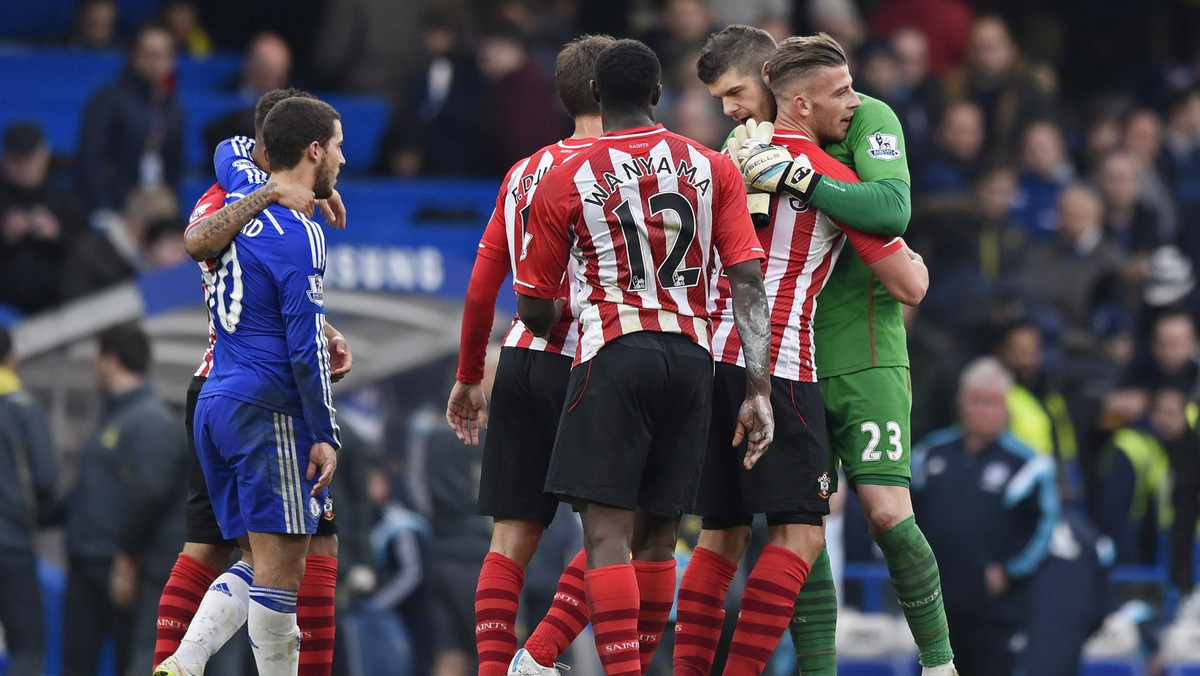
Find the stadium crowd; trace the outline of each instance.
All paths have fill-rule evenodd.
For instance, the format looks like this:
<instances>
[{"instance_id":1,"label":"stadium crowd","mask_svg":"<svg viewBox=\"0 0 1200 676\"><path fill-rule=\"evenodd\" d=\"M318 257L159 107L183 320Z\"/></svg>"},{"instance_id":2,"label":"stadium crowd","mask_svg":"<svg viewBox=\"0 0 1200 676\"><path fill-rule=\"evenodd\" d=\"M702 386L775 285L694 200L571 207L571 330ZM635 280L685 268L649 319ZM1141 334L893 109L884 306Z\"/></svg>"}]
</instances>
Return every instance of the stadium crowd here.
<instances>
[{"instance_id":1,"label":"stadium crowd","mask_svg":"<svg viewBox=\"0 0 1200 676\"><path fill-rule=\"evenodd\" d=\"M245 48L244 69L229 86L248 106L204 130L210 145L237 132L253 135L253 102L265 91L288 85L385 97L393 109L372 173L393 178L470 177L498 181L513 162L571 133L554 88L554 57L564 42L590 31L637 37L653 47L662 63L664 92L658 117L668 128L718 149L732 125L696 75L696 58L710 33L732 23L757 24L777 38L825 30L847 48L856 89L890 104L903 124L912 183L912 216L905 238L929 265L930 291L919 307L906 309L911 372L913 441L956 422L959 373L977 356L994 355L1014 379L1007 396L1011 433L1057 466L1064 517L1111 544L1116 564L1169 564L1171 593L1183 598L1179 612L1200 621L1193 555L1200 504L1200 360L1200 53L1190 38L1200 32L1200 11L1185 3L1148 3L1136 13L1120 2L916 0L619 0L597 3L562 0L301 2L320 18L306 33L291 20L256 15L271 32L251 34L218 18L239 3L168 0L156 21L121 36L116 0L80 0L73 33L57 43L85 49L128 48L129 65L117 80L94 94L80 125L80 145L74 157L55 156L37 124L19 123L4 129L0 151L0 303L30 315L148 270L185 262L179 182L185 174L210 170L185 165L183 109L172 88L176 54L205 55L217 48ZM342 605L357 608L349 635L365 643L384 637L378 617L400 617L415 661L412 674L473 674L473 601L468 586L488 550L490 524L473 508L479 451L462 447L438 419L445 392L427 383L452 383L453 364L438 362L404 378L420 385L389 397L388 429L359 440L352 424L336 493L343 516ZM97 617L112 561L115 609L130 612L132 594L118 534L80 525L79 513L118 498L109 495L52 500L43 471L34 483L42 513L19 518L67 525L67 549L80 565L67 592ZM527 574L527 623L549 606L559 572L580 544L570 517L559 519ZM844 537L847 560L874 560L862 520L848 520ZM141 376L145 357L109 346L110 371ZM372 393L358 393L348 408L379 412ZM0 399L18 390L0 369ZM101 428L89 450L113 449ZM158 537L177 538L179 532L163 525ZM154 543L173 553L178 541Z\"/></svg>"}]
</instances>

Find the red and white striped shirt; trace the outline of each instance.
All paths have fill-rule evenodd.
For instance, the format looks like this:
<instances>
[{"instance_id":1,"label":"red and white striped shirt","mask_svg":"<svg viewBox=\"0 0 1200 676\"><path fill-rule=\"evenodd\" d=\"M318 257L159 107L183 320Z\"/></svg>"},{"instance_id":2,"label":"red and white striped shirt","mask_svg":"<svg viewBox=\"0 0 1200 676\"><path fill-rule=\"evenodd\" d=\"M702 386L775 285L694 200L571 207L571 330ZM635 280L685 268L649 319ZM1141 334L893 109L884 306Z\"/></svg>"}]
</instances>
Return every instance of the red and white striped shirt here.
<instances>
[{"instance_id":1,"label":"red and white striped shirt","mask_svg":"<svg viewBox=\"0 0 1200 676\"><path fill-rule=\"evenodd\" d=\"M847 239L864 262L869 265L902 249L904 240L863 233L841 225L824 213L785 194L772 196L770 203L769 225L758 230L758 238L767 252L764 281L771 316L772 338L770 359L772 375L791 381L817 382L812 318L817 310L818 297ZM740 340L735 328L728 278L723 275L718 260L713 308L713 350L719 362L744 366ZM800 162L807 161L816 172L841 181L859 182L856 174L823 151L814 141L799 132L777 130L771 142L787 147Z\"/></svg>"},{"instance_id":2,"label":"red and white striped shirt","mask_svg":"<svg viewBox=\"0 0 1200 676\"><path fill-rule=\"evenodd\" d=\"M185 229L185 234L208 217L223 207L226 197L226 193L219 183L214 183L200 198L192 211ZM217 263L216 259L209 259L199 263L202 273L202 285L206 307L211 309ZM209 340L207 348L201 363L194 376L207 377L212 366L213 352L216 339L216 330L211 312L205 312L208 316Z\"/></svg>"},{"instance_id":3,"label":"red and white striped shirt","mask_svg":"<svg viewBox=\"0 0 1200 676\"><path fill-rule=\"evenodd\" d=\"M467 292L469 306L471 299L479 299L479 307L471 307L469 312L464 312L459 362L459 379L464 382L477 382L482 378L488 337L497 293L503 281L498 265L502 264L515 275L523 245L529 205L543 175L575 153L592 145L595 139L567 139L545 147L515 164L507 173L497 198L495 208L482 236L477 253L476 268L487 264L483 259L488 259L497 265L495 274L480 275L474 271ZM569 309L564 309L563 315L546 337L535 337L516 316L503 341L503 346L522 348L574 357L579 341L578 323ZM572 306L571 285L563 280L561 297L568 299L568 308Z\"/></svg>"},{"instance_id":4,"label":"red and white striped shirt","mask_svg":"<svg viewBox=\"0 0 1200 676\"><path fill-rule=\"evenodd\" d=\"M515 286L519 294L546 299L561 297L559 287L570 256L577 264L573 276L582 334L575 363L589 360L610 340L641 331L680 333L709 350L710 332L708 299L713 247L729 265L765 257L749 219L742 178L729 158L657 125L604 134L592 147L579 152L544 177L533 200Z\"/></svg>"}]
</instances>

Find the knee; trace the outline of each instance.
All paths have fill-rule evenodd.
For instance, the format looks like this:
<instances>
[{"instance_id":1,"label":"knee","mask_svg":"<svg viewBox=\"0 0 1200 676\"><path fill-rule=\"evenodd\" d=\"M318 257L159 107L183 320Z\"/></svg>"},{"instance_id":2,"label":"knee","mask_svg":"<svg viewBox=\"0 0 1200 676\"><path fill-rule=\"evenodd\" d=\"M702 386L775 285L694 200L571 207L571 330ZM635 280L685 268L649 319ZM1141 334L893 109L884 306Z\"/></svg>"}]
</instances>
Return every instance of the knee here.
<instances>
[{"instance_id":1,"label":"knee","mask_svg":"<svg viewBox=\"0 0 1200 676\"><path fill-rule=\"evenodd\" d=\"M181 553L203 564L220 571L228 567L233 550L233 546L186 542Z\"/></svg>"},{"instance_id":2,"label":"knee","mask_svg":"<svg viewBox=\"0 0 1200 676\"><path fill-rule=\"evenodd\" d=\"M645 561L654 561L658 562L671 560L674 556L678 534L678 522L674 520L664 520L650 524L645 530L635 531L632 546L632 554L634 559Z\"/></svg>"},{"instance_id":3,"label":"knee","mask_svg":"<svg viewBox=\"0 0 1200 676\"><path fill-rule=\"evenodd\" d=\"M311 556L325 556L337 558L339 550L339 540L337 534L314 536L311 541L308 553Z\"/></svg>"},{"instance_id":4,"label":"knee","mask_svg":"<svg viewBox=\"0 0 1200 676\"><path fill-rule=\"evenodd\" d=\"M490 548L491 552L500 554L510 559L523 568L527 566L536 551L544 531L543 525L535 521L506 519L496 521L494 525Z\"/></svg>"},{"instance_id":5,"label":"knee","mask_svg":"<svg viewBox=\"0 0 1200 676\"><path fill-rule=\"evenodd\" d=\"M911 508L905 510L903 506L886 503L869 507L864 506L865 514L869 529L876 534L881 534L890 530L913 514Z\"/></svg>"},{"instance_id":6,"label":"knee","mask_svg":"<svg viewBox=\"0 0 1200 676\"><path fill-rule=\"evenodd\" d=\"M824 528L820 525L798 524L782 524L769 527L769 544L785 548L796 554L810 564L814 562L820 554L825 545Z\"/></svg>"},{"instance_id":7,"label":"knee","mask_svg":"<svg viewBox=\"0 0 1200 676\"><path fill-rule=\"evenodd\" d=\"M699 537L698 546L702 547L735 563L739 561L747 549L751 538L751 530L748 525L722 529L702 530Z\"/></svg>"}]
</instances>

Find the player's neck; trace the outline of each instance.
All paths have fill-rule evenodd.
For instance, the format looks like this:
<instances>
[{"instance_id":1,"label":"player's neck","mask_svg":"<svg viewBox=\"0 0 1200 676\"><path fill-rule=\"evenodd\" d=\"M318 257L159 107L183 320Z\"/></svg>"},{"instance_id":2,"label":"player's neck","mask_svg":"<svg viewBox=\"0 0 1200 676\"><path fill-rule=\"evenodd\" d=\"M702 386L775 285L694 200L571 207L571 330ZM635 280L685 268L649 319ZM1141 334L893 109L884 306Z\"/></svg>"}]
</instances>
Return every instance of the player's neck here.
<instances>
[{"instance_id":1,"label":"player's neck","mask_svg":"<svg viewBox=\"0 0 1200 676\"><path fill-rule=\"evenodd\" d=\"M569 138L578 140L594 138L597 138L604 133L604 129L602 119L599 115L582 115L574 118L574 134Z\"/></svg>"},{"instance_id":2,"label":"player's neck","mask_svg":"<svg viewBox=\"0 0 1200 676\"><path fill-rule=\"evenodd\" d=\"M307 187L311 189L315 182L315 171L317 166L303 161L295 167L289 169L276 171L271 173L271 178L290 182Z\"/></svg>"},{"instance_id":3,"label":"player's neck","mask_svg":"<svg viewBox=\"0 0 1200 676\"><path fill-rule=\"evenodd\" d=\"M798 132L807 136L815 142L818 141L808 125L785 111L780 111L775 121L775 130Z\"/></svg>"},{"instance_id":4,"label":"player's neck","mask_svg":"<svg viewBox=\"0 0 1200 676\"><path fill-rule=\"evenodd\" d=\"M651 109L629 110L614 109L602 110L603 133L611 133L628 129L652 126L657 124L652 115Z\"/></svg>"},{"instance_id":5,"label":"player's neck","mask_svg":"<svg viewBox=\"0 0 1200 676\"><path fill-rule=\"evenodd\" d=\"M269 171L264 145L261 143L256 143L251 153L251 159L258 167Z\"/></svg>"}]
</instances>

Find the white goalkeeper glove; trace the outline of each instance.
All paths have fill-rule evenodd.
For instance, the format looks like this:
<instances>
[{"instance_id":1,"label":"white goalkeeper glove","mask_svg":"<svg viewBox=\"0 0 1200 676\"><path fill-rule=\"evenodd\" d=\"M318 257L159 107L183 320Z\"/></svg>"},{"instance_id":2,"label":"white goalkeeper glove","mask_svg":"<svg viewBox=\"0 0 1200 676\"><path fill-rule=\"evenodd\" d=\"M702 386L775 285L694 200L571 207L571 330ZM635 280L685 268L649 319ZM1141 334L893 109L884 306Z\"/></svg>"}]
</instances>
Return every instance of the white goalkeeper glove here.
<instances>
[{"instance_id":1,"label":"white goalkeeper glove","mask_svg":"<svg viewBox=\"0 0 1200 676\"><path fill-rule=\"evenodd\" d=\"M747 205L754 228L765 228L770 222L769 212L771 195L747 186ZM740 125L735 131L734 135L729 138L726 143L726 149L729 155L740 168L739 156L745 136L744 128ZM737 134L740 129L742 133L740 139Z\"/></svg>"},{"instance_id":2,"label":"white goalkeeper glove","mask_svg":"<svg viewBox=\"0 0 1200 676\"><path fill-rule=\"evenodd\" d=\"M737 157L740 170L747 186L760 191L773 194L785 192L807 203L822 175L813 171L807 161L797 161L787 148L770 144L775 130L771 122L757 123L751 119L735 130L734 140L739 149Z\"/></svg>"}]
</instances>

